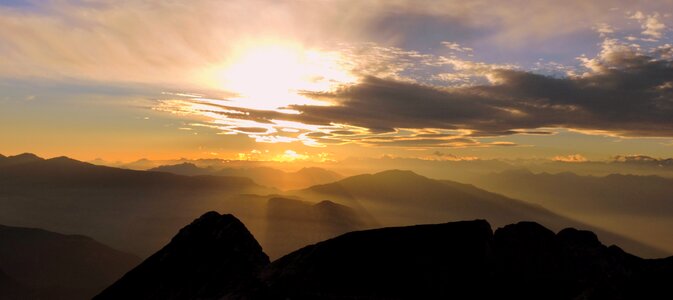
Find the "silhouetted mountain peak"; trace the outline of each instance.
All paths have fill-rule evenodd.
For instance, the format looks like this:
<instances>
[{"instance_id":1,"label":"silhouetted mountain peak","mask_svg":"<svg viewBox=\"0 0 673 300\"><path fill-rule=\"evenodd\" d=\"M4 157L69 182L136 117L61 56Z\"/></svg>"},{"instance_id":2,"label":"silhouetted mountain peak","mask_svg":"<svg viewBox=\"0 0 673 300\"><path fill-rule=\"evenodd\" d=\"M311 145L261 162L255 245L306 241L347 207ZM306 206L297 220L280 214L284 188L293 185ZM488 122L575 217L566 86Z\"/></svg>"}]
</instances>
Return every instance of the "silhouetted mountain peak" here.
<instances>
[{"instance_id":1,"label":"silhouetted mountain peak","mask_svg":"<svg viewBox=\"0 0 673 300\"><path fill-rule=\"evenodd\" d=\"M183 163L171 165L165 165L154 168L149 169L146 171L151 171L166 172L184 175L200 175L209 174L209 169L201 168L192 163L188 162L183 162Z\"/></svg>"},{"instance_id":2,"label":"silhouetted mountain peak","mask_svg":"<svg viewBox=\"0 0 673 300\"><path fill-rule=\"evenodd\" d=\"M24 153L19 155L4 157L3 155L3 159L0 162L5 165L15 165L28 163L45 160L41 158L34 154L30 153Z\"/></svg>"},{"instance_id":3,"label":"silhouetted mountain peak","mask_svg":"<svg viewBox=\"0 0 673 300\"><path fill-rule=\"evenodd\" d=\"M371 187L398 186L396 187L422 184L436 184L437 182L428 178L417 174L412 171L404 170L388 170L372 174L367 174L352 176L335 183L347 186L355 186L366 185Z\"/></svg>"},{"instance_id":4,"label":"silhouetted mountain peak","mask_svg":"<svg viewBox=\"0 0 673 300\"><path fill-rule=\"evenodd\" d=\"M42 160L44 159L32 153L23 153L13 156L9 156L10 159L23 160Z\"/></svg>"},{"instance_id":5,"label":"silhouetted mountain peak","mask_svg":"<svg viewBox=\"0 0 673 300\"><path fill-rule=\"evenodd\" d=\"M389 170L383 171L373 174L373 176L380 177L396 177L415 178L427 178L425 177L420 175L410 170L406 170L392 169L394 170Z\"/></svg>"},{"instance_id":6,"label":"silhouetted mountain peak","mask_svg":"<svg viewBox=\"0 0 673 300\"><path fill-rule=\"evenodd\" d=\"M189 225L185 227L172 239L171 243L177 246L181 243L203 242L213 240L215 241L226 240L225 242L229 242L246 243L255 250L262 250L254 243L254 239L245 226L237 218L230 214L225 214L221 215L213 210L204 214Z\"/></svg>"},{"instance_id":7,"label":"silhouetted mountain peak","mask_svg":"<svg viewBox=\"0 0 673 300\"><path fill-rule=\"evenodd\" d=\"M580 230L573 228L567 228L562 230L557 234L558 238L562 240L566 244L571 245L575 245L585 247L603 247L603 244L599 240L597 236L594 232L585 230Z\"/></svg>"},{"instance_id":8,"label":"silhouetted mountain peak","mask_svg":"<svg viewBox=\"0 0 673 300\"><path fill-rule=\"evenodd\" d=\"M203 215L184 228L163 248L142 263L96 297L96 299L232 299L243 298L255 293L260 288L256 278L259 271L269 263L268 256L262 252L261 247L243 224L231 214L222 215L211 211Z\"/></svg>"},{"instance_id":9,"label":"silhouetted mountain peak","mask_svg":"<svg viewBox=\"0 0 673 300\"><path fill-rule=\"evenodd\" d=\"M318 177L321 179L325 180L329 179L336 180L343 177L341 175L333 171L317 167L305 167L295 172L296 175L314 177Z\"/></svg>"},{"instance_id":10,"label":"silhouetted mountain peak","mask_svg":"<svg viewBox=\"0 0 673 300\"><path fill-rule=\"evenodd\" d=\"M92 165L92 164L73 159L65 156L60 156L58 157L52 158L45 160L46 163L51 164L63 166L83 166Z\"/></svg>"},{"instance_id":11,"label":"silhouetted mountain peak","mask_svg":"<svg viewBox=\"0 0 673 300\"><path fill-rule=\"evenodd\" d=\"M524 221L514 224L510 224L496 230L495 235L496 238L500 238L506 240L514 241L527 240L542 240L542 241L554 239L555 233L543 226L535 222Z\"/></svg>"},{"instance_id":12,"label":"silhouetted mountain peak","mask_svg":"<svg viewBox=\"0 0 673 300\"><path fill-rule=\"evenodd\" d=\"M338 207L343 206L329 200L324 200L320 202L314 205L317 207Z\"/></svg>"}]
</instances>

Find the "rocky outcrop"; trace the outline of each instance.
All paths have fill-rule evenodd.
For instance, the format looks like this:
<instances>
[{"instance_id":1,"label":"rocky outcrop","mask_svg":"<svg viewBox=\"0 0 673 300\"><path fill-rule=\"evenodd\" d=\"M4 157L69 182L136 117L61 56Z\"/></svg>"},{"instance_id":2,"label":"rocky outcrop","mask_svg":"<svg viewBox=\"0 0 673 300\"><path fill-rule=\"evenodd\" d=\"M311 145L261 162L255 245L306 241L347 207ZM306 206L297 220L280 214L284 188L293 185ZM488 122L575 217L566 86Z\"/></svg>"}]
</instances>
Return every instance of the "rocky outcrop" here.
<instances>
[{"instance_id":1,"label":"rocky outcrop","mask_svg":"<svg viewBox=\"0 0 673 300\"><path fill-rule=\"evenodd\" d=\"M243 299L259 297L262 285L257 279L257 275L269 262L267 255L263 253L261 247L242 223L232 215L221 215L215 212L208 212L180 231L169 244L146 260L96 297L95 299Z\"/></svg>"},{"instance_id":2,"label":"rocky outcrop","mask_svg":"<svg viewBox=\"0 0 673 300\"><path fill-rule=\"evenodd\" d=\"M673 259L645 260L629 254L615 246L605 247L592 232L566 228L557 234L534 222L522 222L506 226L493 233L489 224L482 220L388 228L352 232L302 248L270 264L254 239L233 216L208 213L181 231L171 243L101 294L96 299L603 299L672 299L673 293L668 287L673 280Z\"/></svg>"},{"instance_id":3,"label":"rocky outcrop","mask_svg":"<svg viewBox=\"0 0 673 300\"><path fill-rule=\"evenodd\" d=\"M443 224L379 229L349 233L299 250L276 261L263 272L262 277L276 296L294 299L428 299L457 297L459 299L468 297L477 291L484 291L494 263L491 228L486 221L468 221Z\"/></svg>"}]
</instances>

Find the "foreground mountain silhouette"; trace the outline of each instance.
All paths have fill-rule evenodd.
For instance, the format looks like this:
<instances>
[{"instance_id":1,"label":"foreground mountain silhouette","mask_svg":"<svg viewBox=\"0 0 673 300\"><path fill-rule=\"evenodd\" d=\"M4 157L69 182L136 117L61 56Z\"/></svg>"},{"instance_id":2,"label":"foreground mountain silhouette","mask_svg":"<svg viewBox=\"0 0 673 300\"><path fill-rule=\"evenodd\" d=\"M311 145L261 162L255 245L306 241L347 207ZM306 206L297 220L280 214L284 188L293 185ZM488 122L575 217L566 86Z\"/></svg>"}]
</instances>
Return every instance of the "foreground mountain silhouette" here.
<instances>
[{"instance_id":1,"label":"foreground mountain silhouette","mask_svg":"<svg viewBox=\"0 0 673 300\"><path fill-rule=\"evenodd\" d=\"M208 212L181 230L168 245L150 257L94 299L230 299L254 297L262 285L257 279L257 274L270 262L261 247L242 223L231 215L221 215L215 212Z\"/></svg>"},{"instance_id":2,"label":"foreground mountain silhouette","mask_svg":"<svg viewBox=\"0 0 673 300\"><path fill-rule=\"evenodd\" d=\"M0 224L0 269L5 275L0 274L0 299L11 298L5 295L17 294L32 295L28 297L15 297L19 299L88 299L93 296L106 286L112 283L128 270L139 263L140 259L132 255L115 250L88 237L79 235L65 235L40 229L4 226Z\"/></svg>"},{"instance_id":3,"label":"foreground mountain silhouette","mask_svg":"<svg viewBox=\"0 0 673 300\"><path fill-rule=\"evenodd\" d=\"M0 295L2 295L2 299L7 300L33 299L35 298L30 290L22 286L7 274L0 269Z\"/></svg>"},{"instance_id":4,"label":"foreground mountain silhouette","mask_svg":"<svg viewBox=\"0 0 673 300\"><path fill-rule=\"evenodd\" d=\"M493 232L485 220L466 221L440 224L385 228L353 232L300 249L270 264L265 254L243 224L232 216L209 212L186 227L165 247L100 294L94 299L438 299L442 298L477 299L489 298L508 299L671 299L673 292L669 286L673 279L673 259L645 260L629 254L614 246L607 247L601 244L592 232L566 228L556 234L536 223L522 222L506 226Z\"/></svg>"}]
</instances>

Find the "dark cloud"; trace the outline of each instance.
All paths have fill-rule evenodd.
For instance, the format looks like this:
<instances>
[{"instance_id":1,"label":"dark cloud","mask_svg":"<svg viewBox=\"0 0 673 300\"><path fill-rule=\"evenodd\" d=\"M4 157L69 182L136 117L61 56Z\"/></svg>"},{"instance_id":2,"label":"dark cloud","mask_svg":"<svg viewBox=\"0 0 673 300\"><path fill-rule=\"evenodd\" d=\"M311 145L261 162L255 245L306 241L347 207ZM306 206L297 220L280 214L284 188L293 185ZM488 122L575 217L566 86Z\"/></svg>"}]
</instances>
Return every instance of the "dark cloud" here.
<instances>
[{"instance_id":1,"label":"dark cloud","mask_svg":"<svg viewBox=\"0 0 673 300\"><path fill-rule=\"evenodd\" d=\"M673 136L673 65L668 60L658 60L642 55L614 57L611 63L618 66L605 69L601 72L579 77L557 78L522 71L506 70L495 70L491 74L498 84L449 89L399 81L370 77L364 78L361 83L330 93L315 93L308 96L337 102L337 106L291 106L303 114L294 116L306 123L328 124L334 122L367 128L375 132L392 132L397 128L474 129L473 136L507 135L520 133L535 134L547 134L535 128L552 127L607 131L624 136Z\"/></svg>"},{"instance_id":2,"label":"dark cloud","mask_svg":"<svg viewBox=\"0 0 673 300\"><path fill-rule=\"evenodd\" d=\"M649 156L643 155L618 155L614 157L612 162L619 163L625 163L647 165L652 165L660 167L673 167L673 158L657 158Z\"/></svg>"},{"instance_id":3,"label":"dark cloud","mask_svg":"<svg viewBox=\"0 0 673 300\"><path fill-rule=\"evenodd\" d=\"M380 146L409 147L421 147L425 148L440 147L458 147L468 145L481 145L476 141L471 139L463 138L452 139L448 140L438 139L408 139L404 138L396 139L377 139L364 140L359 143Z\"/></svg>"}]
</instances>

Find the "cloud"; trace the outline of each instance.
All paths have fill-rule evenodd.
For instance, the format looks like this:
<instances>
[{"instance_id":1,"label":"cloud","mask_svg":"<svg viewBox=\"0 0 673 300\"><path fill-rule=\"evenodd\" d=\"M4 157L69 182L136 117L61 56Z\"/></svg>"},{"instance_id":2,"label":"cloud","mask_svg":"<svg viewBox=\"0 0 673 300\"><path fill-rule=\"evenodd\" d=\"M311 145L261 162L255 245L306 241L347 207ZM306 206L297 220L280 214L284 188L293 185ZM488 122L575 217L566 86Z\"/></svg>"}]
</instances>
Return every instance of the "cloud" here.
<instances>
[{"instance_id":1,"label":"cloud","mask_svg":"<svg viewBox=\"0 0 673 300\"><path fill-rule=\"evenodd\" d=\"M657 158L645 155L636 154L634 155L618 155L613 158L613 162L635 164L652 165L664 167L673 167L673 158Z\"/></svg>"},{"instance_id":2,"label":"cloud","mask_svg":"<svg viewBox=\"0 0 673 300\"><path fill-rule=\"evenodd\" d=\"M247 134L261 142L288 142L299 141L309 145L356 143L372 146L437 148L442 147L460 147L509 146L514 144L501 141L484 142L480 139L520 134L554 134L554 128L566 128L576 131L626 137L673 137L673 63L670 59L670 47L661 46L648 50L623 44L613 39L606 39L599 54L593 58L581 57L584 71L564 77L554 77L517 69L508 69L477 62L448 60L422 54L414 55L407 52L384 48L378 50L407 57L415 57L419 61L407 60L411 65L448 66L455 73L473 77L481 76L489 80L466 85L440 86L404 78L405 68L400 67L385 77L363 75L357 83L346 85L329 92L303 92L306 96L332 105L290 105L284 108L298 113L290 114L275 111L250 109L232 106L230 101L196 98L161 101L165 107L159 109L174 112L184 111L213 117L214 127L226 132ZM239 127L268 128L267 133L258 134L235 130ZM395 61L394 56L386 58Z\"/></svg>"},{"instance_id":3,"label":"cloud","mask_svg":"<svg viewBox=\"0 0 673 300\"><path fill-rule=\"evenodd\" d=\"M646 15L640 11L636 11L633 15L629 17L636 20L640 23L643 30L642 34L647 36L651 39L656 40L661 38L666 28L665 24L660 20L660 14L656 13L650 15Z\"/></svg>"},{"instance_id":4,"label":"cloud","mask_svg":"<svg viewBox=\"0 0 673 300\"><path fill-rule=\"evenodd\" d=\"M291 106L302 113L297 116L306 122L326 123L330 121L367 128L375 132L389 132L397 128L418 128L469 129L482 136L519 133L521 129L552 128L556 127L607 131L624 136L673 136L673 89L669 83L673 82L673 66L670 61L659 59L626 49L615 50L611 49L603 53L604 57L593 62L591 72L577 77L556 78L517 70L493 70L490 74L496 83L491 85L480 85L461 88L445 88L371 77L367 77L360 83L332 93L315 93L310 96L339 103L334 106Z\"/></svg>"},{"instance_id":5,"label":"cloud","mask_svg":"<svg viewBox=\"0 0 673 300\"><path fill-rule=\"evenodd\" d=\"M556 127L598 131L624 136L673 136L671 45L660 45L652 52L614 39L605 39L600 53L595 58L582 57L578 71L559 64L552 67L571 74L566 77L541 75L514 64L467 60L452 56L451 52L472 52L471 46L530 47L529 39L552 40L583 30L612 36L620 25L614 17L626 18L624 14L611 12L606 7L620 6L623 11L658 11L627 1L535 1L516 1L506 4L496 1L281 1L199 1L181 2L121 1L47 1L27 7L0 6L0 78L45 78L57 80L149 83L187 92L168 95L154 109L186 114L197 114L210 120L203 124L227 134L245 134L260 142L300 142L312 145L332 143L368 143L373 145L441 147L510 145L502 142L482 142L480 138L518 134L544 134ZM330 102L330 106L288 105L295 113L239 107L231 100L231 91L203 91L203 70L224 65L238 52L260 39L275 42L295 42L306 48L335 48L345 58L341 63L360 78L357 83L326 92L304 92L304 96ZM663 38L666 31L662 14L633 14L647 38ZM427 41L441 53L421 52ZM419 132L428 127L436 132ZM386 135L395 136L387 140L380 138Z\"/></svg>"},{"instance_id":6,"label":"cloud","mask_svg":"<svg viewBox=\"0 0 673 300\"><path fill-rule=\"evenodd\" d=\"M561 156L556 156L552 158L553 161L562 162L579 163L588 161L587 158L579 154L573 154L569 155Z\"/></svg>"},{"instance_id":7,"label":"cloud","mask_svg":"<svg viewBox=\"0 0 673 300\"><path fill-rule=\"evenodd\" d=\"M606 23L598 23L594 28L600 35L602 37L606 36L615 32L613 27Z\"/></svg>"},{"instance_id":8,"label":"cloud","mask_svg":"<svg viewBox=\"0 0 673 300\"><path fill-rule=\"evenodd\" d=\"M429 159L430 160L436 160L457 161L471 161L478 160L479 158L475 156L461 156L450 153L446 153L439 151L434 151Z\"/></svg>"},{"instance_id":9,"label":"cloud","mask_svg":"<svg viewBox=\"0 0 673 300\"><path fill-rule=\"evenodd\" d=\"M43 78L63 80L88 80L108 82L135 82L187 87L202 87L204 70L226 63L244 48L260 39L296 43L307 48L335 47L333 42L357 43L370 41L389 46L397 46L409 49L424 49L437 46L442 41L451 40L450 48L468 50L461 44L527 48L532 40L557 40L573 33L591 30L587 20L601 24L618 23L616 15L605 7L619 6L624 10L643 10L650 11L670 9L666 4L646 3L639 1L563 1L543 0L534 2L519 0L506 3L494 0L456 1L398 0L394 1L356 0L294 1L249 0L245 1L140 1L122 0L112 1L47 0L43 1L28 1L29 5L0 5L0 77ZM644 31L649 37L658 38L664 29L659 15L642 15Z\"/></svg>"},{"instance_id":10,"label":"cloud","mask_svg":"<svg viewBox=\"0 0 673 300\"><path fill-rule=\"evenodd\" d=\"M455 42L452 42L444 41L440 43L442 44L442 45L451 50L459 52L472 52L473 50L472 48L463 46Z\"/></svg>"}]
</instances>

